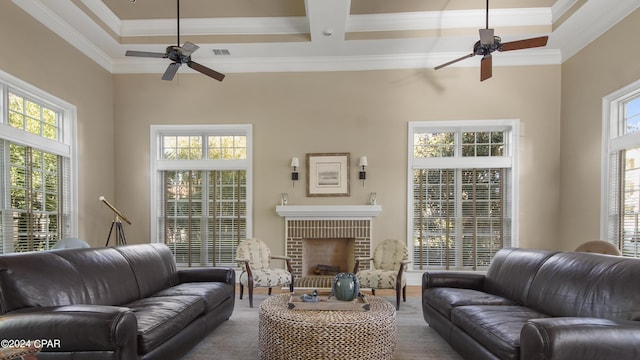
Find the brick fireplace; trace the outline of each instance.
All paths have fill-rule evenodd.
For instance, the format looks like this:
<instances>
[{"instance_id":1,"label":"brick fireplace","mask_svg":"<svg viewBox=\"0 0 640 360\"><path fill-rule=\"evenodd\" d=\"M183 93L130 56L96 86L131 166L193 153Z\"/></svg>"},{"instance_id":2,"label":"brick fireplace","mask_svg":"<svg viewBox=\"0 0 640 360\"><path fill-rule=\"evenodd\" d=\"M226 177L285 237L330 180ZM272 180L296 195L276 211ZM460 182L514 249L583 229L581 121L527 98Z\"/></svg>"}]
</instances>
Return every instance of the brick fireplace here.
<instances>
[{"instance_id":1,"label":"brick fireplace","mask_svg":"<svg viewBox=\"0 0 640 360\"><path fill-rule=\"evenodd\" d=\"M285 219L285 247L286 255L292 258L292 265L297 284L301 284L298 280L318 276L314 272L318 265L326 265L334 267L339 267L341 272L352 272L355 257L369 257L371 253L372 221L381 211L381 205L344 205L336 206L320 205L318 206L276 206L277 213ZM361 268L367 268L369 264L361 264Z\"/></svg>"}]
</instances>

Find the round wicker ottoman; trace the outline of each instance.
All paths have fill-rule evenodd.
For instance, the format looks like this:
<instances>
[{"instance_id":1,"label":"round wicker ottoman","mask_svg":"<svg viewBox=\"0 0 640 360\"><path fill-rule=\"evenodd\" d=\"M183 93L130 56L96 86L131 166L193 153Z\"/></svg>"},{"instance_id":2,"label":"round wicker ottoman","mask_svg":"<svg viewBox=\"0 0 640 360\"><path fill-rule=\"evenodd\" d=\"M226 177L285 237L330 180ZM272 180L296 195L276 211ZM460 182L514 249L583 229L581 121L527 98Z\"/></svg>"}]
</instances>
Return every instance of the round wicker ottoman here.
<instances>
[{"instance_id":1,"label":"round wicker ottoman","mask_svg":"<svg viewBox=\"0 0 640 360\"><path fill-rule=\"evenodd\" d=\"M369 311L340 311L294 310L287 307L289 294L281 294L267 298L260 306L259 319L259 345L260 359L284 360L289 359L342 359L346 360L367 359L393 359L396 345L396 330L395 307L386 300L373 296L367 297L371 307Z\"/></svg>"}]
</instances>

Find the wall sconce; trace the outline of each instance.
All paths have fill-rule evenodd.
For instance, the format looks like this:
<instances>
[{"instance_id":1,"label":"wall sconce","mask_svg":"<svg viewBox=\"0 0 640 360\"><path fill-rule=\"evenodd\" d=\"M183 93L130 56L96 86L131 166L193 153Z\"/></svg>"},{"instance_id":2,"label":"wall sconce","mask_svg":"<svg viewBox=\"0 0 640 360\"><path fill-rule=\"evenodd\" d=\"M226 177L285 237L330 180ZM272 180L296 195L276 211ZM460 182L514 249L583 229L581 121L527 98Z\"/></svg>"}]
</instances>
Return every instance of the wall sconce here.
<instances>
[{"instance_id":1,"label":"wall sconce","mask_svg":"<svg viewBox=\"0 0 640 360\"><path fill-rule=\"evenodd\" d=\"M366 174L365 167L368 166L367 156L362 156L359 161L359 165L361 168L360 172L359 173L359 179L362 180L364 187L364 181L366 178Z\"/></svg>"},{"instance_id":2,"label":"wall sconce","mask_svg":"<svg viewBox=\"0 0 640 360\"><path fill-rule=\"evenodd\" d=\"M297 157L293 157L291 161L291 165L290 165L292 169L291 178L292 181L294 186L295 186L295 181L297 181L299 177L298 176L297 168L299 167L299 160Z\"/></svg>"}]
</instances>

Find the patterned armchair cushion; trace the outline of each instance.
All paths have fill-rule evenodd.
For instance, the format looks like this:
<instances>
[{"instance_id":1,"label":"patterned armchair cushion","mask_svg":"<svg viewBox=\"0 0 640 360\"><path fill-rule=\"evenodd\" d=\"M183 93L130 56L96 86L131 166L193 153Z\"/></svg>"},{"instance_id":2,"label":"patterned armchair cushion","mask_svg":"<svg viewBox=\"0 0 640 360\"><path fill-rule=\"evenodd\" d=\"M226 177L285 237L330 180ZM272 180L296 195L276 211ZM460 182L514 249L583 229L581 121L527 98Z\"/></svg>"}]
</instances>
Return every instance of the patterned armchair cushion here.
<instances>
[{"instance_id":1,"label":"patterned armchair cushion","mask_svg":"<svg viewBox=\"0 0 640 360\"><path fill-rule=\"evenodd\" d=\"M287 270L283 269L262 269L260 270L252 271L254 283L254 287L267 287L284 286L290 284L291 280L291 274ZM248 275L246 271L243 271L239 278L240 283L245 286L248 286Z\"/></svg>"},{"instance_id":2,"label":"patterned armchair cushion","mask_svg":"<svg viewBox=\"0 0 640 360\"><path fill-rule=\"evenodd\" d=\"M271 254L270 250L266 244L261 240L256 238L248 239L243 241L238 245L237 256L240 259L248 259L252 270L258 270L270 267Z\"/></svg>"},{"instance_id":3,"label":"patterned armchair cushion","mask_svg":"<svg viewBox=\"0 0 640 360\"><path fill-rule=\"evenodd\" d=\"M396 289L396 279L398 272L391 270L385 270L375 269L373 270L363 270L358 272L357 276L360 282L360 286L363 288L382 289ZM406 278L403 272L402 278L402 282L401 287L404 287L406 284Z\"/></svg>"}]
</instances>

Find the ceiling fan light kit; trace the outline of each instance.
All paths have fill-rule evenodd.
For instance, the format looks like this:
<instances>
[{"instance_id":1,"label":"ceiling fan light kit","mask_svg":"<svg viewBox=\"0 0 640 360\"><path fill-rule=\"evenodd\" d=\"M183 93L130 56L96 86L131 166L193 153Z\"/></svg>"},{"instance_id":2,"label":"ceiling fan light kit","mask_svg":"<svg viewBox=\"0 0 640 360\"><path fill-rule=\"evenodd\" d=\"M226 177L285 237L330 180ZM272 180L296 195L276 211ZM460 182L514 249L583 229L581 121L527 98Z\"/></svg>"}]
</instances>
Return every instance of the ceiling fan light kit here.
<instances>
[{"instance_id":1,"label":"ceiling fan light kit","mask_svg":"<svg viewBox=\"0 0 640 360\"><path fill-rule=\"evenodd\" d=\"M171 45L167 47L165 53L161 53L140 51L128 51L124 54L128 56L154 58L167 58L173 61L171 62L162 76L162 79L168 81L172 80L182 64L185 64L192 69L221 82L224 79L225 75L191 60L191 55L200 48L191 42L187 41L180 47L180 0L177 0L177 45Z\"/></svg>"},{"instance_id":2,"label":"ceiling fan light kit","mask_svg":"<svg viewBox=\"0 0 640 360\"><path fill-rule=\"evenodd\" d=\"M500 37L494 35L494 29L489 29L489 0L486 0L486 25L485 29L479 29L480 40L475 43L473 47L473 52L469 54L440 65L433 68L436 70L440 69L476 55L482 56L480 67L481 72L479 80L483 81L492 77L492 53L496 51L507 51L546 46L548 40L548 36L539 37L502 43Z\"/></svg>"}]
</instances>

